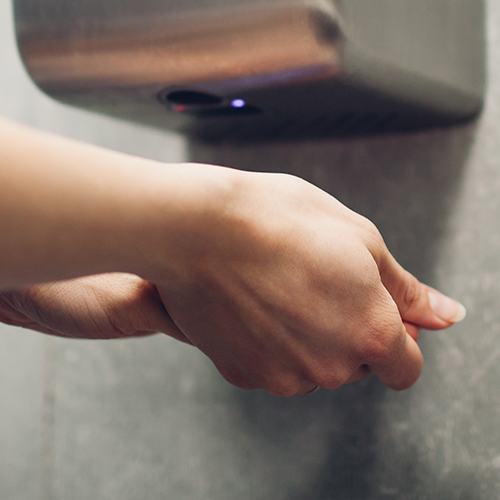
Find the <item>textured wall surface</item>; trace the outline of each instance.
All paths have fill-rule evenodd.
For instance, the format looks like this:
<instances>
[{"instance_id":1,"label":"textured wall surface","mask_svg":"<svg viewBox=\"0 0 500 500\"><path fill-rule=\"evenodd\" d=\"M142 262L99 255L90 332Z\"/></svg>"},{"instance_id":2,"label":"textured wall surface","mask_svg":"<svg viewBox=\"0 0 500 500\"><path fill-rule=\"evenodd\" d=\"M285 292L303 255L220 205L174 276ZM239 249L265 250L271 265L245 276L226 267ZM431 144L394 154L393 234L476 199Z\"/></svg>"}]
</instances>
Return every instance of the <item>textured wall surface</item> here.
<instances>
[{"instance_id":1,"label":"textured wall surface","mask_svg":"<svg viewBox=\"0 0 500 500\"><path fill-rule=\"evenodd\" d=\"M235 500L392 500L489 500L500 497L500 173L500 0L488 0L489 84L485 111L477 123L465 127L403 136L246 147L187 145L182 138L65 108L39 93L26 75L16 54L9 1L0 4L0 114L32 125L119 150L166 161L194 160L262 171L287 171L308 179L376 222L397 259L421 279L466 303L469 314L464 322L443 333L423 332L421 343L426 361L422 378L412 389L399 394L386 389L375 379L332 392L320 391L311 396L279 399L258 391L245 392L229 386L200 352L162 336L140 340L101 342L62 340L0 325L0 499L5 500Z\"/></svg>"}]
</instances>

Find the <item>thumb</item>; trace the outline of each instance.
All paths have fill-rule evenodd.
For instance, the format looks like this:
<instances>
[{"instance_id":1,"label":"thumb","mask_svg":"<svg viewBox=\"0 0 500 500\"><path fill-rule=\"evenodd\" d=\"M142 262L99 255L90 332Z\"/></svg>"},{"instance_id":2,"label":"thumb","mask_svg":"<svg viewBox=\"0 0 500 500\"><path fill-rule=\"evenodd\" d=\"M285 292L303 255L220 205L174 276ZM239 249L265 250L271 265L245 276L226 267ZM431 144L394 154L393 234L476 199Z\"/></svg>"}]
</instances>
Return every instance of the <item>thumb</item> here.
<instances>
[{"instance_id":1,"label":"thumb","mask_svg":"<svg viewBox=\"0 0 500 500\"><path fill-rule=\"evenodd\" d=\"M388 251L383 264L379 266L382 282L396 303L403 321L411 323L420 327L432 330L443 329L463 320L466 315L466 309L462 304L421 283L411 274L402 268Z\"/></svg>"}]
</instances>

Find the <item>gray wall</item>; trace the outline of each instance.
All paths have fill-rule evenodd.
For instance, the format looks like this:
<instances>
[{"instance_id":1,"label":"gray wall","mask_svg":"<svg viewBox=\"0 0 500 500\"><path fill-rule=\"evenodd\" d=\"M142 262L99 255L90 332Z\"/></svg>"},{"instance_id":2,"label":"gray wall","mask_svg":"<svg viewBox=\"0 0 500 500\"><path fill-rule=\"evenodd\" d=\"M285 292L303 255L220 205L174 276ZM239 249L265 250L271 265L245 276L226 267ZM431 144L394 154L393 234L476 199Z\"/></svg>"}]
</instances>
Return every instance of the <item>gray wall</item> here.
<instances>
[{"instance_id":1,"label":"gray wall","mask_svg":"<svg viewBox=\"0 0 500 500\"><path fill-rule=\"evenodd\" d=\"M462 300L470 311L467 320L444 333L423 332L421 344L427 362L419 383L404 393L391 392L374 380L328 392L288 399L274 398L262 392L245 392L227 385L200 352L162 336L140 340L98 342L57 339L0 325L0 499L5 500L232 500L239 498L248 500L485 499L500 498L500 102L500 0L488 0L489 87L485 112L476 124L465 127L406 136L245 147L188 145L181 137L126 124L68 109L41 95L30 82L18 59L14 42L10 2L3 0L0 6L0 114L39 127L119 150L166 161L195 160L254 170L291 172L310 180L377 223L395 256L421 279Z\"/></svg>"}]
</instances>

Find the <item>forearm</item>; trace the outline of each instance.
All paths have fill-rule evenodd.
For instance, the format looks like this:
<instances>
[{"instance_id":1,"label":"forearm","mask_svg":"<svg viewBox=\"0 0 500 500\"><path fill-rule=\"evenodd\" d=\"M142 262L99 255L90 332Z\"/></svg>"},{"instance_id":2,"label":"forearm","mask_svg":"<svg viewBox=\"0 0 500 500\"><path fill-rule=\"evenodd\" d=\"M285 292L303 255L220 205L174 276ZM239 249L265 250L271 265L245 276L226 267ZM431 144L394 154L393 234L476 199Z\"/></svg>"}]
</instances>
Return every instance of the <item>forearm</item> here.
<instances>
[{"instance_id":1,"label":"forearm","mask_svg":"<svg viewBox=\"0 0 500 500\"><path fill-rule=\"evenodd\" d=\"M106 272L139 272L146 275L153 263L146 260L159 260L162 251L163 267L168 268L168 253L169 227L176 228L190 204L182 201L196 198L196 193L189 191L189 178L180 165L166 165L122 154L18 126L6 121L0 121L0 290L32 283L53 281ZM162 248L152 248L160 236L162 240Z\"/></svg>"},{"instance_id":2,"label":"forearm","mask_svg":"<svg viewBox=\"0 0 500 500\"><path fill-rule=\"evenodd\" d=\"M418 328L443 329L464 318L464 307L422 284L397 264L374 226L316 187L291 176L248 173L207 165L165 165L0 123L0 293L0 320L60 335L99 338L121 337L162 331L202 349L231 383L244 388L262 388L280 396L305 393L318 386L331 389L376 374L384 384L399 390L410 386L419 376L423 358L417 344ZM56 285L28 287L8 292L9 288L49 281L60 281ZM97 274L101 275L65 282L59 280Z\"/></svg>"}]
</instances>

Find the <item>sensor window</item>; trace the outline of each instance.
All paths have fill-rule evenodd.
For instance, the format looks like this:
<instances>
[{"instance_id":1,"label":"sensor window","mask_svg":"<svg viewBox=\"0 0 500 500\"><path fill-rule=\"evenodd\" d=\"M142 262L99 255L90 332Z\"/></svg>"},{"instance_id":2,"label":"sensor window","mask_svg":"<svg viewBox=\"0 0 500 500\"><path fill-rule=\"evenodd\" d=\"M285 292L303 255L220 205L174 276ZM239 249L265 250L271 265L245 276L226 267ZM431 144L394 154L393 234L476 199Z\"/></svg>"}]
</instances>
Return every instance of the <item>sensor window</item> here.
<instances>
[{"instance_id":1,"label":"sensor window","mask_svg":"<svg viewBox=\"0 0 500 500\"><path fill-rule=\"evenodd\" d=\"M181 90L168 93L165 97L167 101L173 104L184 106L205 106L216 105L221 104L223 100L218 96L211 94L196 91Z\"/></svg>"}]
</instances>

